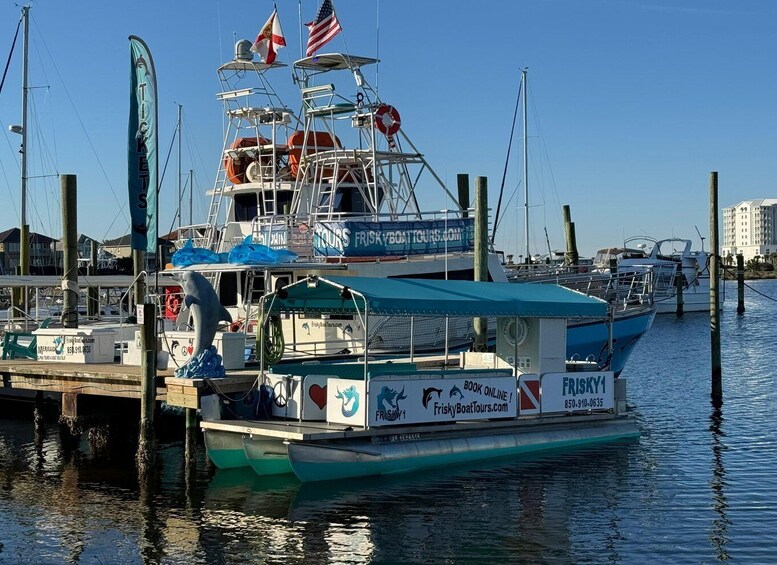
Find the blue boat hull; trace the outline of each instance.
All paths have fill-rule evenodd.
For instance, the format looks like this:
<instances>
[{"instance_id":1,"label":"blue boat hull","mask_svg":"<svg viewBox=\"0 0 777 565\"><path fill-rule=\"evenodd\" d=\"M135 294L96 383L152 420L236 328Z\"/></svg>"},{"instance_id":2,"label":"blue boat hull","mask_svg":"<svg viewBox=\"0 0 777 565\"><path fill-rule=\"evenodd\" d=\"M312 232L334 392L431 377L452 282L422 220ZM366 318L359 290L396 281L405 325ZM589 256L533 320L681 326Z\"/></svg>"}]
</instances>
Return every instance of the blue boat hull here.
<instances>
[{"instance_id":1,"label":"blue boat hull","mask_svg":"<svg viewBox=\"0 0 777 565\"><path fill-rule=\"evenodd\" d=\"M613 354L610 364L610 370L614 371L616 376L621 373L634 347L638 341L651 327L656 315L656 310L651 308L637 311L633 313L616 316L613 325ZM608 351L608 329L606 323L599 321L569 323L567 331L567 347L566 354L568 359L578 359L582 360L591 359L601 363L607 361Z\"/></svg>"}]
</instances>

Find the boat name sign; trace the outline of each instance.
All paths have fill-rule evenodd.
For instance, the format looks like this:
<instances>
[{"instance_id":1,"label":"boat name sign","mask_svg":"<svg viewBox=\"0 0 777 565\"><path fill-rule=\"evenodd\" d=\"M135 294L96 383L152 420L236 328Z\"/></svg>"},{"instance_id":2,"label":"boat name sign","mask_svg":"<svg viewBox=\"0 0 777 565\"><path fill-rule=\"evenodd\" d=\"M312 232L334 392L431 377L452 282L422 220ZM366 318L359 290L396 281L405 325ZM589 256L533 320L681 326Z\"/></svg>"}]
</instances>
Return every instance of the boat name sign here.
<instances>
[{"instance_id":1,"label":"boat name sign","mask_svg":"<svg viewBox=\"0 0 777 565\"><path fill-rule=\"evenodd\" d=\"M614 408L614 374L610 372L597 372L577 375L566 373L549 373L542 376L541 384L542 388L541 397L542 413L561 412L586 412L590 410L608 410Z\"/></svg>"},{"instance_id":2,"label":"boat name sign","mask_svg":"<svg viewBox=\"0 0 777 565\"><path fill-rule=\"evenodd\" d=\"M314 230L313 245L316 255L327 256L397 256L466 251L473 249L474 233L474 224L472 219L450 219L448 220L425 220L401 222L364 222L358 221L336 222L316 222Z\"/></svg>"}]
</instances>

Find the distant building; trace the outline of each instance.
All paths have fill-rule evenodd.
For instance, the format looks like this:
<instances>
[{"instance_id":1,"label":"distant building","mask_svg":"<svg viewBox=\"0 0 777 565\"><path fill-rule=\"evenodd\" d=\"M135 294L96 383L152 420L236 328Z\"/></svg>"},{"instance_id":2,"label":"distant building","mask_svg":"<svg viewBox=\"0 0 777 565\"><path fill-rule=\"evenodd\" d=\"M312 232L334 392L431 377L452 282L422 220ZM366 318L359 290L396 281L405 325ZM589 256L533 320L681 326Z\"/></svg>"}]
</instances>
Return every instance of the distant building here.
<instances>
[{"instance_id":1,"label":"distant building","mask_svg":"<svg viewBox=\"0 0 777 565\"><path fill-rule=\"evenodd\" d=\"M56 247L57 240L41 234L30 232L30 269L39 272L43 270L54 269L58 262ZM20 262L20 228L16 227L0 232L0 265L4 274L13 274Z\"/></svg>"},{"instance_id":2,"label":"distant building","mask_svg":"<svg viewBox=\"0 0 777 565\"><path fill-rule=\"evenodd\" d=\"M124 258L129 258L132 256L131 241L131 236L128 234L121 237L104 241L101 246L104 251L119 259ZM158 238L158 244L161 249L162 257L161 265L163 269L175 250L174 240L178 232L173 232Z\"/></svg>"},{"instance_id":3,"label":"distant building","mask_svg":"<svg viewBox=\"0 0 777 565\"><path fill-rule=\"evenodd\" d=\"M777 199L760 199L743 201L735 205L723 209L723 236L722 255L724 259L729 255L734 256L741 253L746 261L752 259L756 256L763 258L772 253L777 253Z\"/></svg>"},{"instance_id":4,"label":"distant building","mask_svg":"<svg viewBox=\"0 0 777 565\"><path fill-rule=\"evenodd\" d=\"M91 247L93 243L99 250L100 242L83 234L79 234L77 242L77 250L79 261L84 260L91 260Z\"/></svg>"}]
</instances>

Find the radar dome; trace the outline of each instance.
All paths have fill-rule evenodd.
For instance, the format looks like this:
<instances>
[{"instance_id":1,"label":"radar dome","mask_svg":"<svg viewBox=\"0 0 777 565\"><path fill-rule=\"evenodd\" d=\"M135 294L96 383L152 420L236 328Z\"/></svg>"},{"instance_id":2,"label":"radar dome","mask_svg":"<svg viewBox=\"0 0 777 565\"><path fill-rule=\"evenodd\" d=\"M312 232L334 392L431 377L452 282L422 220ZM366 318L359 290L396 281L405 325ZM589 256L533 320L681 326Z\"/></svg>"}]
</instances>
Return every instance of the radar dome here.
<instances>
[{"instance_id":1,"label":"radar dome","mask_svg":"<svg viewBox=\"0 0 777 565\"><path fill-rule=\"evenodd\" d=\"M249 61L253 60L253 54L250 50L252 43L248 40L243 39L239 41L235 44L235 59L239 61Z\"/></svg>"}]
</instances>

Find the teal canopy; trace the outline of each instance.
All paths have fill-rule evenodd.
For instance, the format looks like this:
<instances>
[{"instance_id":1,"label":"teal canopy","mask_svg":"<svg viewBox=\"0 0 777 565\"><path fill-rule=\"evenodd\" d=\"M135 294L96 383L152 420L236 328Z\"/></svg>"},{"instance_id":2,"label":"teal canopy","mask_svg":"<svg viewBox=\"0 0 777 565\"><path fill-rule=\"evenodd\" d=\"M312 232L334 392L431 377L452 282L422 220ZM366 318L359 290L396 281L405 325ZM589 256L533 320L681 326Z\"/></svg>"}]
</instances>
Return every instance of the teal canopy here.
<instances>
[{"instance_id":1,"label":"teal canopy","mask_svg":"<svg viewBox=\"0 0 777 565\"><path fill-rule=\"evenodd\" d=\"M311 277L288 286L266 297L267 308L272 303L272 312L297 312L351 314L368 309L369 314L393 316L439 316L486 317L507 316L557 318L605 318L609 309L606 302L557 285L537 284L433 280L423 279L381 279L361 277L330 276L326 277Z\"/></svg>"}]
</instances>

